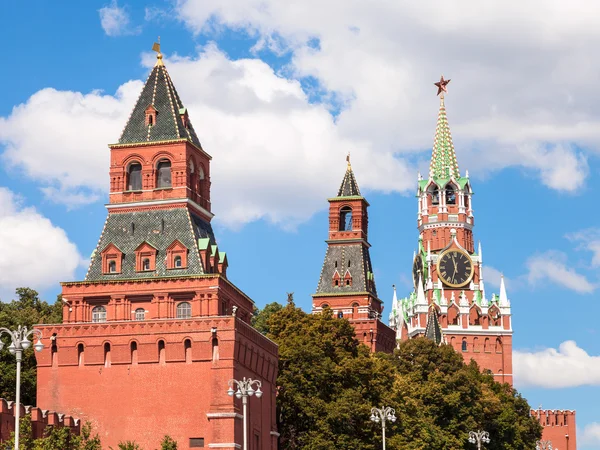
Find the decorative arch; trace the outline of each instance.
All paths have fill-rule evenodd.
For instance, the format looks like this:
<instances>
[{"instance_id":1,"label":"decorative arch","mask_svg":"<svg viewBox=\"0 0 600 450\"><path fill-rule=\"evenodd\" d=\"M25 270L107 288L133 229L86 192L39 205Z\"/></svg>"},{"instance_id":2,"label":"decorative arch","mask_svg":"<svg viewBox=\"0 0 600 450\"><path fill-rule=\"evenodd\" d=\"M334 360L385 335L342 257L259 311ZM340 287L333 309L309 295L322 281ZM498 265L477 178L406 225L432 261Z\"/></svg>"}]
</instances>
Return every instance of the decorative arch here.
<instances>
[{"instance_id":1,"label":"decorative arch","mask_svg":"<svg viewBox=\"0 0 600 450\"><path fill-rule=\"evenodd\" d=\"M82 367L85 363L85 346L83 342L79 342L77 345L78 359L78 365Z\"/></svg>"},{"instance_id":2,"label":"decorative arch","mask_svg":"<svg viewBox=\"0 0 600 450\"><path fill-rule=\"evenodd\" d=\"M142 163L136 159L128 163L126 169L126 190L131 191L142 191Z\"/></svg>"},{"instance_id":3,"label":"decorative arch","mask_svg":"<svg viewBox=\"0 0 600 450\"><path fill-rule=\"evenodd\" d=\"M334 287L338 287L342 285L342 282L341 277L338 271L336 269L332 278L332 286Z\"/></svg>"},{"instance_id":4,"label":"decorative arch","mask_svg":"<svg viewBox=\"0 0 600 450\"><path fill-rule=\"evenodd\" d=\"M164 339L160 338L157 342L158 357L159 363L160 364L166 364L166 347Z\"/></svg>"},{"instance_id":5,"label":"decorative arch","mask_svg":"<svg viewBox=\"0 0 600 450\"><path fill-rule=\"evenodd\" d=\"M344 277L344 286L345 286L349 287L352 286L352 276L348 269L346 271Z\"/></svg>"},{"instance_id":6,"label":"decorative arch","mask_svg":"<svg viewBox=\"0 0 600 450\"><path fill-rule=\"evenodd\" d=\"M474 303L471 307L469 313L469 325L481 325L481 318L482 314L480 309L477 304Z\"/></svg>"},{"instance_id":7,"label":"decorative arch","mask_svg":"<svg viewBox=\"0 0 600 450\"><path fill-rule=\"evenodd\" d=\"M503 351L502 343L502 339L499 337L497 337L495 343L495 352L498 353L502 353Z\"/></svg>"},{"instance_id":8,"label":"decorative arch","mask_svg":"<svg viewBox=\"0 0 600 450\"><path fill-rule=\"evenodd\" d=\"M448 325L459 325L460 310L456 304L453 304L449 306L447 314L448 320Z\"/></svg>"},{"instance_id":9,"label":"decorative arch","mask_svg":"<svg viewBox=\"0 0 600 450\"><path fill-rule=\"evenodd\" d=\"M467 338L462 338L461 347L461 351L463 352L467 352L468 350L468 345Z\"/></svg>"},{"instance_id":10,"label":"decorative arch","mask_svg":"<svg viewBox=\"0 0 600 450\"><path fill-rule=\"evenodd\" d=\"M104 351L104 366L106 367L110 367L111 365L111 343L106 341L103 345Z\"/></svg>"},{"instance_id":11,"label":"decorative arch","mask_svg":"<svg viewBox=\"0 0 600 450\"><path fill-rule=\"evenodd\" d=\"M136 364L138 363L138 343L135 339L130 342L130 348L131 364L135 365Z\"/></svg>"},{"instance_id":12,"label":"decorative arch","mask_svg":"<svg viewBox=\"0 0 600 450\"><path fill-rule=\"evenodd\" d=\"M429 199L428 203L431 205L436 206L440 204L440 196L439 192L440 192L439 188L436 183L431 183L427 188L427 195Z\"/></svg>"},{"instance_id":13,"label":"decorative arch","mask_svg":"<svg viewBox=\"0 0 600 450\"><path fill-rule=\"evenodd\" d=\"M188 364L192 363L192 339L188 337L184 339L184 350L185 362Z\"/></svg>"},{"instance_id":14,"label":"decorative arch","mask_svg":"<svg viewBox=\"0 0 600 450\"><path fill-rule=\"evenodd\" d=\"M489 322L490 326L501 326L501 313L498 307L494 304L489 308L488 312Z\"/></svg>"},{"instance_id":15,"label":"decorative arch","mask_svg":"<svg viewBox=\"0 0 600 450\"><path fill-rule=\"evenodd\" d=\"M479 339L478 337L474 337L473 340L473 352L480 352L479 345Z\"/></svg>"}]
</instances>

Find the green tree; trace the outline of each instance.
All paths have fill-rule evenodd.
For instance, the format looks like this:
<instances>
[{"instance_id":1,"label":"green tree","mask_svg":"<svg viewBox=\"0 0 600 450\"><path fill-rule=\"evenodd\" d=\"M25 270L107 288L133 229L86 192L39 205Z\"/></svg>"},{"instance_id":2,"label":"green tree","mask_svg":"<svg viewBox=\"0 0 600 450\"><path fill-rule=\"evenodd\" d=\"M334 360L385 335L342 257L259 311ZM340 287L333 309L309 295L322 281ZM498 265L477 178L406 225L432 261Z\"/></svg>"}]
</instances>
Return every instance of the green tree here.
<instances>
[{"instance_id":1,"label":"green tree","mask_svg":"<svg viewBox=\"0 0 600 450\"><path fill-rule=\"evenodd\" d=\"M76 435L72 433L70 428L66 427L59 428L53 427L48 427L45 431L44 437L34 440L32 430L31 417L27 415L20 420L20 431L19 450L102 450L101 442L97 434L92 437L92 429L91 425L88 421L82 426L80 435ZM10 450L14 449L14 433L12 433L10 439L4 443L2 448Z\"/></svg>"},{"instance_id":2,"label":"green tree","mask_svg":"<svg viewBox=\"0 0 600 450\"><path fill-rule=\"evenodd\" d=\"M62 323L62 302L60 296L53 305L39 299L38 293L34 290L27 288L17 288L16 293L19 298L8 303L0 302L0 326L11 330L16 329L18 325L26 326L31 329L35 324L49 323ZM23 356L21 380L21 403L29 405L36 405L36 362L33 349L31 348L24 352ZM15 399L16 371L16 358L7 351L1 351L0 356L0 398ZM9 337L4 336L5 349L9 344Z\"/></svg>"},{"instance_id":3,"label":"green tree","mask_svg":"<svg viewBox=\"0 0 600 450\"><path fill-rule=\"evenodd\" d=\"M253 327L261 333L265 335L269 333L269 327L268 323L270 318L276 313L280 311L283 307L282 305L276 302L268 303L262 310L255 308L254 314L251 322Z\"/></svg>"},{"instance_id":4,"label":"green tree","mask_svg":"<svg viewBox=\"0 0 600 450\"><path fill-rule=\"evenodd\" d=\"M393 364L385 359L371 356L367 347L359 344L354 335L354 330L347 320L340 320L333 317L330 310L320 315L308 315L290 301L284 308L272 315L268 322L269 328L268 337L278 343L280 356L278 384L279 390L277 398L279 426L282 448L291 449L323 449L372 450L377 430L368 420L371 406L380 403L384 393L392 387Z\"/></svg>"},{"instance_id":5,"label":"green tree","mask_svg":"<svg viewBox=\"0 0 600 450\"><path fill-rule=\"evenodd\" d=\"M173 440L170 436L166 435L163 439L161 443L161 450L176 450L178 449L177 442Z\"/></svg>"},{"instance_id":6,"label":"green tree","mask_svg":"<svg viewBox=\"0 0 600 450\"><path fill-rule=\"evenodd\" d=\"M127 440L129 441L121 442L118 445L118 449L121 450L142 450L142 449L136 442Z\"/></svg>"},{"instance_id":7,"label":"green tree","mask_svg":"<svg viewBox=\"0 0 600 450\"><path fill-rule=\"evenodd\" d=\"M463 358L449 345L438 346L428 339L419 338L402 342L393 359L396 367L396 380L387 401L396 410L397 422L390 425L390 437L388 441L390 449L457 448L471 448L467 442L469 430L483 429L490 433L491 443L485 447L489 450L500 449L514 450L535 448L535 443L541 436L541 427L536 419L531 417L529 405L511 385L495 382L489 373L482 373L474 361L467 365L463 363Z\"/></svg>"}]
</instances>

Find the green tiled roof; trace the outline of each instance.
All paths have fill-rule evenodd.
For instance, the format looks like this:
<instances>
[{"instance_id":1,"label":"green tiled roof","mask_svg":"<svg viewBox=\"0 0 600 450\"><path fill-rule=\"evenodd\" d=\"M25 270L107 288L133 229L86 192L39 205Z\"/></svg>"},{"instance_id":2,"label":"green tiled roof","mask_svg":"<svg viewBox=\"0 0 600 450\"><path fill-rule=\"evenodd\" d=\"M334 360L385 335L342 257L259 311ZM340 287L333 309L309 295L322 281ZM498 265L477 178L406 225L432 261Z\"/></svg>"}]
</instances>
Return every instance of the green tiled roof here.
<instances>
[{"instance_id":1,"label":"green tiled roof","mask_svg":"<svg viewBox=\"0 0 600 450\"><path fill-rule=\"evenodd\" d=\"M460 178L459 170L450 130L447 119L443 95L441 99L433 147L429 173L430 179L442 179L452 177L456 179Z\"/></svg>"},{"instance_id":2,"label":"green tiled roof","mask_svg":"<svg viewBox=\"0 0 600 450\"><path fill-rule=\"evenodd\" d=\"M181 117L186 115L187 111L183 105L179 96L164 65L158 63L151 72L145 84L119 140L118 144L126 144L167 141L181 139L187 139L201 149L200 142L188 117L186 126ZM157 110L154 125L146 125L146 109L152 105Z\"/></svg>"}]
</instances>

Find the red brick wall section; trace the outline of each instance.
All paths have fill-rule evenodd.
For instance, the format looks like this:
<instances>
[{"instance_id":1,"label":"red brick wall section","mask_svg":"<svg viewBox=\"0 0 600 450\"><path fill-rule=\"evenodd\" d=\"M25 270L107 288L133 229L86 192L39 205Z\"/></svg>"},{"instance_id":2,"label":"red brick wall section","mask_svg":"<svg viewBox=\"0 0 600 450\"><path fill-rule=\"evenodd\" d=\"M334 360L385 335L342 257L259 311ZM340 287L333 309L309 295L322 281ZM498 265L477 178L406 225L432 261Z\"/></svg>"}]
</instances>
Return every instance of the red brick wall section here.
<instances>
[{"instance_id":1,"label":"red brick wall section","mask_svg":"<svg viewBox=\"0 0 600 450\"><path fill-rule=\"evenodd\" d=\"M256 434L260 442L259 450L275 450L276 441L270 432L276 432L275 393L278 353L276 345L240 319L230 316L220 316L177 320L119 321L97 324L85 323L39 326L44 337L56 333L57 354L53 365L49 345L36 355L38 362L38 402L41 407L64 411L91 422L100 435L104 448L116 447L119 441L134 440L147 449L157 448L166 433L178 442L180 449L189 449L190 438L204 438L205 447L218 445L220 449L235 450L232 444L242 444L242 402L227 395L228 380L249 377L262 381L264 394L261 399L249 398L249 428L253 444Z\"/></svg>"},{"instance_id":2,"label":"red brick wall section","mask_svg":"<svg viewBox=\"0 0 600 450\"><path fill-rule=\"evenodd\" d=\"M576 437L576 413L572 410L545 410L539 409L537 410L531 410L531 415L538 418L543 429L542 439L552 443L552 447L556 450L577 450Z\"/></svg>"},{"instance_id":3,"label":"red brick wall section","mask_svg":"<svg viewBox=\"0 0 600 450\"><path fill-rule=\"evenodd\" d=\"M53 411L41 410L40 408L20 405L21 409L20 413L20 417L27 415L31 416L33 437L35 439L43 437L45 431L48 426L61 427L69 427L74 434L79 435L80 431L80 421L72 417L57 413ZM15 418L15 403L0 398L0 443L10 439L10 435L14 432Z\"/></svg>"},{"instance_id":4,"label":"red brick wall section","mask_svg":"<svg viewBox=\"0 0 600 450\"><path fill-rule=\"evenodd\" d=\"M380 321L375 319L360 319L356 320L350 319L350 322L355 329L356 337L358 340L368 346L372 352L380 351L381 352L392 353L396 347L396 335L395 331Z\"/></svg>"}]
</instances>

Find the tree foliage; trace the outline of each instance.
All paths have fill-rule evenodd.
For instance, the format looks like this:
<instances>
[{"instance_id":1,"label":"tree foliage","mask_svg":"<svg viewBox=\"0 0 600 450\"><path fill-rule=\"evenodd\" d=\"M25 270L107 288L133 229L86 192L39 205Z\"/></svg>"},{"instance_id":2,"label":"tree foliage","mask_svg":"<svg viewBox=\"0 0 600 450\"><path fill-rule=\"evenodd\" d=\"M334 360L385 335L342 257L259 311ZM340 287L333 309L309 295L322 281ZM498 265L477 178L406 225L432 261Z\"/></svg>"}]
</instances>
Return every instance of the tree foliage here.
<instances>
[{"instance_id":1,"label":"tree foliage","mask_svg":"<svg viewBox=\"0 0 600 450\"><path fill-rule=\"evenodd\" d=\"M307 315L290 301L284 308L268 313L266 324L267 336L278 343L280 358L278 381L278 423L282 447L290 450L319 448L325 450L333 449L372 450L381 448L381 425L369 421L371 407L391 406L396 409L397 422L387 424L387 449L474 448L467 441L469 430L483 429L489 432L492 440L487 449L530 449L541 436L541 428L537 420L529 416L530 406L511 386L495 382L490 374L481 373L476 363L465 364L461 355L446 345L439 346L423 338L404 341L394 355L374 354L356 340L352 326L347 320L334 318L330 310L318 315Z\"/></svg>"},{"instance_id":2,"label":"tree foliage","mask_svg":"<svg viewBox=\"0 0 600 450\"><path fill-rule=\"evenodd\" d=\"M28 414L20 420L20 433L19 446L20 450L102 450L101 442L97 434L92 437L92 429L91 425L88 421L82 426L80 435L73 434L70 428L66 427L48 427L46 428L44 437L34 440L32 430L31 418ZM14 446L14 431L10 439L3 444L3 449L13 450Z\"/></svg>"},{"instance_id":3,"label":"tree foliage","mask_svg":"<svg viewBox=\"0 0 600 450\"><path fill-rule=\"evenodd\" d=\"M34 290L27 288L17 288L16 293L19 298L8 303L0 302L0 326L12 330L16 329L19 325L26 326L30 329L36 324L49 323L62 323L62 303L59 297L53 305L39 299L38 293ZM28 405L36 405L36 363L33 348L28 348L23 355L21 379L21 403ZM0 398L15 400L16 373L16 358L7 351L1 351L0 356ZM3 336L2 340L6 347L10 344L8 336Z\"/></svg>"},{"instance_id":4,"label":"tree foliage","mask_svg":"<svg viewBox=\"0 0 600 450\"><path fill-rule=\"evenodd\" d=\"M271 316L275 313L279 312L283 307L282 305L276 302L273 302L266 305L262 310L255 308L254 314L252 318L251 325L255 328L261 333L265 335L268 334L269 330L268 322Z\"/></svg>"},{"instance_id":5,"label":"tree foliage","mask_svg":"<svg viewBox=\"0 0 600 450\"><path fill-rule=\"evenodd\" d=\"M161 443L161 450L176 450L178 449L177 442L173 440L170 436L166 435L163 439Z\"/></svg>"}]
</instances>

